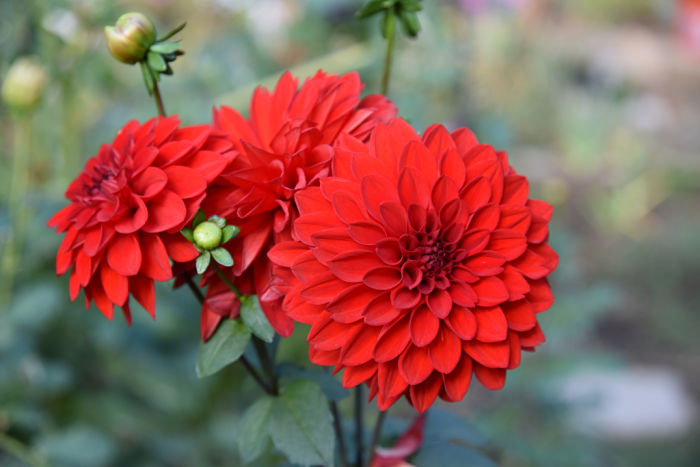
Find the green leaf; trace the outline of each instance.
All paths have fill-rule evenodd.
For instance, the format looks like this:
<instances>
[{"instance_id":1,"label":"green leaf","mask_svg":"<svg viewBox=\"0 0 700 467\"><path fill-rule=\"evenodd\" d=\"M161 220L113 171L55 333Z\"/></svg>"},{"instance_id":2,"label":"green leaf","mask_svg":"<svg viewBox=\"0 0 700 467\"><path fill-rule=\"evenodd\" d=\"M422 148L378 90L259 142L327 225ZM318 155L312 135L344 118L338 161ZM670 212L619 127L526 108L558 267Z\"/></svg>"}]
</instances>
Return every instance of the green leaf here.
<instances>
[{"instance_id":1,"label":"green leaf","mask_svg":"<svg viewBox=\"0 0 700 467\"><path fill-rule=\"evenodd\" d=\"M411 11L401 10L399 13L399 17L404 33L410 37L416 37L421 30L421 26L416 13Z\"/></svg>"},{"instance_id":2,"label":"green leaf","mask_svg":"<svg viewBox=\"0 0 700 467\"><path fill-rule=\"evenodd\" d=\"M383 10L389 9L394 5L394 0L372 0L367 3L357 12L356 16L360 19L364 19L369 17Z\"/></svg>"},{"instance_id":3,"label":"green leaf","mask_svg":"<svg viewBox=\"0 0 700 467\"><path fill-rule=\"evenodd\" d=\"M140 63L143 79L149 95L153 94L154 87L153 82L153 78L150 70L145 62L141 61Z\"/></svg>"},{"instance_id":4,"label":"green leaf","mask_svg":"<svg viewBox=\"0 0 700 467\"><path fill-rule=\"evenodd\" d=\"M239 453L244 463L249 463L258 458L266 449L268 443L269 437L267 430L269 416L274 402L273 398L266 396L257 401L245 411L241 420L237 439Z\"/></svg>"},{"instance_id":5,"label":"green leaf","mask_svg":"<svg viewBox=\"0 0 700 467\"><path fill-rule=\"evenodd\" d=\"M223 229L226 225L226 220L223 218L217 215L213 215L209 217L208 221L213 223L217 225L220 229Z\"/></svg>"},{"instance_id":6,"label":"green leaf","mask_svg":"<svg viewBox=\"0 0 700 467\"><path fill-rule=\"evenodd\" d=\"M153 52L149 52L147 55L147 59L148 65L151 69L156 71L161 72L166 70L167 66L166 62L160 54Z\"/></svg>"},{"instance_id":7,"label":"green leaf","mask_svg":"<svg viewBox=\"0 0 700 467\"><path fill-rule=\"evenodd\" d=\"M329 400L338 401L347 397L351 393L344 388L339 380L329 373L319 368L303 368L290 363L285 362L277 365L277 371L279 376L283 377L300 379L307 379L313 381L318 384L325 395Z\"/></svg>"},{"instance_id":8,"label":"green leaf","mask_svg":"<svg viewBox=\"0 0 700 467\"><path fill-rule=\"evenodd\" d=\"M247 298L242 302L240 312L243 323L258 337L265 342L272 343L275 333L274 329L272 328L262 310L257 296L254 295Z\"/></svg>"},{"instance_id":9,"label":"green leaf","mask_svg":"<svg viewBox=\"0 0 700 467\"><path fill-rule=\"evenodd\" d=\"M193 231L193 229L189 228L183 228L181 231L181 233L188 241L193 242L194 242Z\"/></svg>"},{"instance_id":10,"label":"green leaf","mask_svg":"<svg viewBox=\"0 0 700 467\"><path fill-rule=\"evenodd\" d=\"M205 215L204 211L200 209L195 215L192 221L193 228L197 226L205 220Z\"/></svg>"},{"instance_id":11,"label":"green leaf","mask_svg":"<svg viewBox=\"0 0 700 467\"><path fill-rule=\"evenodd\" d=\"M208 342L200 344L196 369L198 378L209 376L219 371L226 366L238 360L244 352L251 338L251 334L244 324L238 320L226 320L217 330Z\"/></svg>"},{"instance_id":12,"label":"green leaf","mask_svg":"<svg viewBox=\"0 0 700 467\"><path fill-rule=\"evenodd\" d=\"M156 53L161 54L170 54L174 52L179 49L180 45L176 42L160 42L153 44L150 48L150 50Z\"/></svg>"},{"instance_id":13,"label":"green leaf","mask_svg":"<svg viewBox=\"0 0 700 467\"><path fill-rule=\"evenodd\" d=\"M221 247L218 247L212 250L211 249L211 254L216 262L224 266L228 267L233 266L234 262L233 258L227 250Z\"/></svg>"},{"instance_id":14,"label":"green leaf","mask_svg":"<svg viewBox=\"0 0 700 467\"><path fill-rule=\"evenodd\" d=\"M196 270L198 274L203 274L209 266L211 260L211 256L210 252L205 250L197 257L196 262Z\"/></svg>"},{"instance_id":15,"label":"green leaf","mask_svg":"<svg viewBox=\"0 0 700 467\"><path fill-rule=\"evenodd\" d=\"M275 399L270 415L268 426L268 431L276 448L289 458L289 462L305 465L319 464L332 465L334 460L335 440L330 411L322 392L316 384L310 381L302 380L296 380L282 388L279 398Z\"/></svg>"},{"instance_id":16,"label":"green leaf","mask_svg":"<svg viewBox=\"0 0 700 467\"><path fill-rule=\"evenodd\" d=\"M222 244L227 242L238 235L240 232L240 228L236 226L232 225L227 225L227 226L223 228L222 234L222 238L221 242Z\"/></svg>"}]
</instances>

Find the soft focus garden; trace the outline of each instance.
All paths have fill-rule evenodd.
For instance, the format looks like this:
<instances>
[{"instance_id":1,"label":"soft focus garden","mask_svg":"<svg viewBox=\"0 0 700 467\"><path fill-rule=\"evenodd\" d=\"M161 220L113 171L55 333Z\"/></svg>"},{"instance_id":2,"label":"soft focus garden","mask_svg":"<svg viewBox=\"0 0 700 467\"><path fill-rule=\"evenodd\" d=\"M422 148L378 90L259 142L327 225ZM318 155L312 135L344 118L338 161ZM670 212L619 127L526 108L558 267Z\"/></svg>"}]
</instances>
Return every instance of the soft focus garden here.
<instances>
[{"instance_id":1,"label":"soft focus garden","mask_svg":"<svg viewBox=\"0 0 700 467\"><path fill-rule=\"evenodd\" d=\"M341 467L474 466L699 466L700 347L700 0L258 0L142 1L34 0L0 2L0 305L0 466L231 466L336 465Z\"/></svg>"}]
</instances>

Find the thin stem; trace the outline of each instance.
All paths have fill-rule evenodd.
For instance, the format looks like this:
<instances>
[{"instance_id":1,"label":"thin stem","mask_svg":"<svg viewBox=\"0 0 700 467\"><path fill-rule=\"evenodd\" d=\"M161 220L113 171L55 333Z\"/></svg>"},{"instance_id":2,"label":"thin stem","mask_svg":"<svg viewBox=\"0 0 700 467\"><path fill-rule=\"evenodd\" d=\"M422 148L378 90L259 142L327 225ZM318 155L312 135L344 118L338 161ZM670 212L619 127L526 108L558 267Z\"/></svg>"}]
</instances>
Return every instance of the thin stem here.
<instances>
[{"instance_id":1,"label":"thin stem","mask_svg":"<svg viewBox=\"0 0 700 467\"><path fill-rule=\"evenodd\" d=\"M344 434L341 422L341 417L339 411L338 406L336 402L331 400L329 404L333 419L334 428L338 442L339 463L339 467L347 467L347 454L345 444Z\"/></svg>"},{"instance_id":2,"label":"thin stem","mask_svg":"<svg viewBox=\"0 0 700 467\"><path fill-rule=\"evenodd\" d=\"M381 93L386 96L388 93L389 84L394 43L395 35L395 13L393 8L385 12L388 16L386 19L386 35L387 43L384 68L381 85Z\"/></svg>"},{"instance_id":3,"label":"thin stem","mask_svg":"<svg viewBox=\"0 0 700 467\"><path fill-rule=\"evenodd\" d=\"M278 382L273 363L269 356L265 343L256 336L253 336L252 339L254 346L262 367L271 383L272 394L276 395L279 391L278 386Z\"/></svg>"},{"instance_id":4,"label":"thin stem","mask_svg":"<svg viewBox=\"0 0 700 467\"><path fill-rule=\"evenodd\" d=\"M358 385L355 391L355 433L356 455L356 467L363 467L363 410L364 406L363 387Z\"/></svg>"},{"instance_id":5,"label":"thin stem","mask_svg":"<svg viewBox=\"0 0 700 467\"><path fill-rule=\"evenodd\" d=\"M48 464L43 457L34 452L34 451L17 440L3 433L0 433L0 450L5 451L15 456L16 458L33 467L46 467Z\"/></svg>"},{"instance_id":6,"label":"thin stem","mask_svg":"<svg viewBox=\"0 0 700 467\"><path fill-rule=\"evenodd\" d=\"M245 299L245 297L232 282L224 273L218 266L214 260L212 260L211 264L214 270L219 277L236 296L242 304Z\"/></svg>"},{"instance_id":7,"label":"thin stem","mask_svg":"<svg viewBox=\"0 0 700 467\"><path fill-rule=\"evenodd\" d=\"M165 117L166 115L161 95L159 89L158 83L155 78L152 78L153 86L153 93L154 97L158 110L159 116Z\"/></svg>"},{"instance_id":8,"label":"thin stem","mask_svg":"<svg viewBox=\"0 0 700 467\"><path fill-rule=\"evenodd\" d=\"M256 381L268 394L274 395L278 392L266 382L260 375L244 355L241 355L240 360L246 369ZM201 305L204 301L204 297L201 291L194 282L191 276L187 275L185 278L185 282Z\"/></svg>"},{"instance_id":9,"label":"thin stem","mask_svg":"<svg viewBox=\"0 0 700 467\"><path fill-rule=\"evenodd\" d=\"M380 438L383 425L385 419L388 411L379 411L378 417L374 428L369 450L369 460L370 464L371 464L376 448Z\"/></svg>"}]
</instances>

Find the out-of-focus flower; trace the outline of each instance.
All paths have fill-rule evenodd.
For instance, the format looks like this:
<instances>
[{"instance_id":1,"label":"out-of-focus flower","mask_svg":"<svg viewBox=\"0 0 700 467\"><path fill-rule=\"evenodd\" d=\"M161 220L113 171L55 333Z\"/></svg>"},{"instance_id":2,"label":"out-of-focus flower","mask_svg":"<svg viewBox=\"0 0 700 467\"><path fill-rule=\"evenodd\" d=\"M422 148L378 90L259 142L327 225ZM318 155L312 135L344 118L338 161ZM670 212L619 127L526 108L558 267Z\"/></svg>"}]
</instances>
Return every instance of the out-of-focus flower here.
<instances>
[{"instance_id":1,"label":"out-of-focus flower","mask_svg":"<svg viewBox=\"0 0 700 467\"><path fill-rule=\"evenodd\" d=\"M87 307L93 300L105 316L112 320L114 305L121 306L126 318L130 322L129 293L155 318L154 281L166 281L173 277L169 258L181 262L192 261L199 253L179 231L195 216L205 196L205 189L221 172L234 156L231 143L207 125L178 128L180 123L177 115L166 118L155 118L143 124L132 120L119 132L112 143L102 145L98 153L87 162L84 170L68 187L66 194L71 203L53 216L47 223L60 233L67 232L57 253L56 269L59 276L72 268L70 276L70 296L74 300L82 287L85 293Z\"/></svg>"},{"instance_id":2,"label":"out-of-focus flower","mask_svg":"<svg viewBox=\"0 0 700 467\"><path fill-rule=\"evenodd\" d=\"M535 316L550 307L553 301L547 277L556 267L559 257L547 243L551 205L529 198L529 182L510 167L506 154L479 142L466 127L449 134L440 124L429 127L421 139L406 122L396 119L389 126L378 125L367 145L347 135L340 137L333 163L333 176L322 179L320 185L296 193L295 201L301 215L294 221L294 241L280 242L269 252L278 280L275 287L285 298L283 306L292 319L312 325L307 338L311 362L344 370L343 385L349 388L365 382L383 411L404 394L419 413L426 411L438 395L446 401L459 401L467 393L472 373L487 389L500 389L505 383L506 371L520 365L521 349L532 350L545 339Z\"/></svg>"},{"instance_id":3,"label":"out-of-focus flower","mask_svg":"<svg viewBox=\"0 0 700 467\"><path fill-rule=\"evenodd\" d=\"M385 448L377 447L374 453L371 462L370 467L415 467L405 461L417 451L423 443L424 436L425 414L421 414L416 417L410 427L401 435L392 448Z\"/></svg>"},{"instance_id":4,"label":"out-of-focus flower","mask_svg":"<svg viewBox=\"0 0 700 467\"><path fill-rule=\"evenodd\" d=\"M149 48L156 41L156 31L152 22L143 14L136 12L131 12L120 16L114 26L106 26L104 30L108 40L108 46L113 56L122 62L132 64L143 60Z\"/></svg>"},{"instance_id":5,"label":"out-of-focus flower","mask_svg":"<svg viewBox=\"0 0 700 467\"><path fill-rule=\"evenodd\" d=\"M252 99L249 119L244 119L235 109L224 107L214 110L214 126L226 132L240 154L216 181L209 191L204 207L205 212L225 216L228 222L242 228L237 241L225 246L233 253L234 265L228 272L243 294L257 293L263 310L275 330L282 336L289 336L293 330L293 323L281 309L282 296L269 286L272 280L271 265L265 253L275 242L291 239L291 222L298 214L294 199L294 194L308 186L317 186L318 180L330 174L330 163L338 135L346 132L361 140L366 140L378 122L387 122L396 116L396 107L382 95L372 95L360 100L362 84L357 73L338 76L319 72L299 87L296 79L288 72L282 76L273 92L258 87ZM203 310L203 339L208 339L222 318L237 316L239 304L233 293L227 292L217 276L212 276L206 280L211 284Z\"/></svg>"},{"instance_id":6,"label":"out-of-focus flower","mask_svg":"<svg viewBox=\"0 0 700 467\"><path fill-rule=\"evenodd\" d=\"M700 55L700 0L679 0L677 8L677 29L678 35L687 48L693 52Z\"/></svg>"},{"instance_id":7,"label":"out-of-focus flower","mask_svg":"<svg viewBox=\"0 0 700 467\"><path fill-rule=\"evenodd\" d=\"M40 99L43 93L47 79L47 73L45 68L37 59L30 57L23 57L17 59L10 68L3 82L2 89L2 97L4 102L7 106L16 110L26 110L32 108Z\"/></svg>"}]
</instances>

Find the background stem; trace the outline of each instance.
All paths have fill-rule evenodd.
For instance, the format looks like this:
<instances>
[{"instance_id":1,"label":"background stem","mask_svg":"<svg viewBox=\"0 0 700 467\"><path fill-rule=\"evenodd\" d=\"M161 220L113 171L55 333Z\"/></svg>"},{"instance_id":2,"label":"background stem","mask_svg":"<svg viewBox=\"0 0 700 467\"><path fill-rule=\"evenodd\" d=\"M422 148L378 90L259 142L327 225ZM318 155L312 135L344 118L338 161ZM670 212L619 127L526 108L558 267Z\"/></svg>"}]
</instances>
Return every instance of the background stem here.
<instances>
[{"instance_id":1,"label":"background stem","mask_svg":"<svg viewBox=\"0 0 700 467\"><path fill-rule=\"evenodd\" d=\"M358 385L355 390L355 433L356 455L356 467L363 467L363 430L364 426L363 419L364 399L363 394L363 385Z\"/></svg>"},{"instance_id":2,"label":"background stem","mask_svg":"<svg viewBox=\"0 0 700 467\"><path fill-rule=\"evenodd\" d=\"M336 402L330 399L329 404L330 408L333 418L334 429L336 434L336 438L338 442L339 463L339 467L347 467L347 455L343 430L342 425L341 416L339 412L338 406Z\"/></svg>"},{"instance_id":3,"label":"background stem","mask_svg":"<svg viewBox=\"0 0 700 467\"><path fill-rule=\"evenodd\" d=\"M383 411L379 411L378 417L374 428L368 453L369 453L369 457L368 461L371 465L372 460L374 456L374 452L378 444L381 434L382 427L387 414L387 410Z\"/></svg>"},{"instance_id":4,"label":"background stem","mask_svg":"<svg viewBox=\"0 0 700 467\"><path fill-rule=\"evenodd\" d=\"M158 112L160 116L165 117L166 113L164 107L157 80L154 78L152 78L153 86L153 93L155 101L157 106Z\"/></svg>"},{"instance_id":5,"label":"background stem","mask_svg":"<svg viewBox=\"0 0 700 467\"><path fill-rule=\"evenodd\" d=\"M386 28L387 42L384 69L381 84L381 93L386 96L388 93L392 58L395 34L395 14L393 8L385 13L388 15Z\"/></svg>"}]
</instances>

